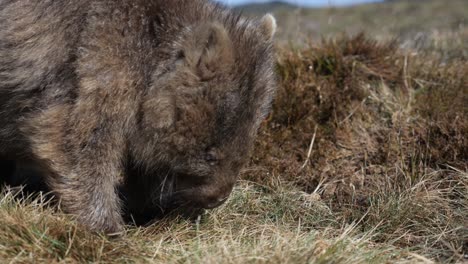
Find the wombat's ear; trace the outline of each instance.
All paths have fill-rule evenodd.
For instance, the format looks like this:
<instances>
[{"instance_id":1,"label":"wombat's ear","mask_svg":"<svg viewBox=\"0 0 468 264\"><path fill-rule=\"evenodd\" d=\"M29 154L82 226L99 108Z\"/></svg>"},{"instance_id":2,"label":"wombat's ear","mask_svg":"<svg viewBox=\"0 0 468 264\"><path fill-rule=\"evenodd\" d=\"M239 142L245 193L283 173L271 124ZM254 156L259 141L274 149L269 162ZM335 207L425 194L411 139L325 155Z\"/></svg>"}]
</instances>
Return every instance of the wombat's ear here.
<instances>
[{"instance_id":1,"label":"wombat's ear","mask_svg":"<svg viewBox=\"0 0 468 264\"><path fill-rule=\"evenodd\" d=\"M260 21L260 28L265 37L269 40L272 40L276 32L277 26L276 19L270 14L266 14Z\"/></svg>"},{"instance_id":2,"label":"wombat's ear","mask_svg":"<svg viewBox=\"0 0 468 264\"><path fill-rule=\"evenodd\" d=\"M228 33L224 27L217 23L205 23L194 28L190 35L186 40L183 47L183 54L188 65L201 80L208 80L214 77L218 71L225 69L231 66L234 60L233 45Z\"/></svg>"}]
</instances>

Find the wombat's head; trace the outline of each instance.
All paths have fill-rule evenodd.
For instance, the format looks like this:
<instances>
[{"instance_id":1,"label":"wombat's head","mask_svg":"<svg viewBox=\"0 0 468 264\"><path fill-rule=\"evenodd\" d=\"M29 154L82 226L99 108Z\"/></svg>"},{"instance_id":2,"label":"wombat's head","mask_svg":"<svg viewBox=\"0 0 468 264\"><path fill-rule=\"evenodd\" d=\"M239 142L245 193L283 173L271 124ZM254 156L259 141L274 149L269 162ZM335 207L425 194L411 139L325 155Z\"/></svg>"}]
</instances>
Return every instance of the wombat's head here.
<instances>
[{"instance_id":1,"label":"wombat's head","mask_svg":"<svg viewBox=\"0 0 468 264\"><path fill-rule=\"evenodd\" d=\"M159 175L160 179L155 191L155 198L163 207L202 208L213 208L224 202L228 197L237 179L241 168L247 162L259 125L268 113L275 88L275 84L272 40L276 26L274 18L267 14L262 20L252 21L205 22L187 29L173 45L170 61L165 67L154 74L152 87L143 104L143 134L152 138L143 150L147 161L161 167L169 168L164 175Z\"/></svg>"}]
</instances>

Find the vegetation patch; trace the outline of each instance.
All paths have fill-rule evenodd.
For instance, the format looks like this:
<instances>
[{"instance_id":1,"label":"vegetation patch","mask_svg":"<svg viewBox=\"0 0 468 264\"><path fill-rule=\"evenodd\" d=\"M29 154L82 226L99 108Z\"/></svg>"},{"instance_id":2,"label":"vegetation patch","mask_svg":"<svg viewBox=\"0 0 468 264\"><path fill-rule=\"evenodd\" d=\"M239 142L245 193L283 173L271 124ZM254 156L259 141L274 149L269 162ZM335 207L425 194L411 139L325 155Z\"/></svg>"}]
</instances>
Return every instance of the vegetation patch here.
<instances>
[{"instance_id":1,"label":"vegetation patch","mask_svg":"<svg viewBox=\"0 0 468 264\"><path fill-rule=\"evenodd\" d=\"M420 252L436 258L460 257L468 234L464 222L468 215L467 179L468 143L468 119L467 112L468 92L467 79L468 65L467 61L454 61L448 64L428 56L414 56L399 49L395 41L380 43L370 39L361 33L353 37L343 36L337 39L327 40L299 51L282 51L277 69L281 77L277 100L273 107L273 112L262 128L251 168L243 178L261 183L274 186L278 181L292 183L305 192L317 192L334 211L339 213L338 219L348 224L363 217L362 229L367 231L378 226L382 232L377 241L405 247L419 248Z\"/></svg>"}]
</instances>

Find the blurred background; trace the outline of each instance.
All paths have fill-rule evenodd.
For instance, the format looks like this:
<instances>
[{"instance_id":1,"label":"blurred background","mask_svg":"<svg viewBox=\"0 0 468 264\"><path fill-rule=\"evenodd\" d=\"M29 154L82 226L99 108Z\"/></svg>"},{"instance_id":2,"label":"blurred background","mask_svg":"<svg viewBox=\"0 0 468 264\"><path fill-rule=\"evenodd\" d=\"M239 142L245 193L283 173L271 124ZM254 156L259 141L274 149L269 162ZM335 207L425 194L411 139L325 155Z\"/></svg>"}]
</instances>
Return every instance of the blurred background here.
<instances>
[{"instance_id":1,"label":"blurred background","mask_svg":"<svg viewBox=\"0 0 468 264\"><path fill-rule=\"evenodd\" d=\"M273 2L280 3L282 2L292 4L297 6L312 7L335 6L340 6L353 5L372 2L378 2L383 0L285 0L281 1L267 0L219 0L219 1L231 6L246 4L254 4L269 3Z\"/></svg>"},{"instance_id":2,"label":"blurred background","mask_svg":"<svg viewBox=\"0 0 468 264\"><path fill-rule=\"evenodd\" d=\"M269 12L274 14L278 21L278 33L277 40L279 44L285 44L299 47L312 42L320 41L323 37L328 38L344 33L352 35L360 32L364 32L378 40L398 39L402 48L435 52L444 58L456 57L461 58L467 58L468 46L468 31L467 27L468 11L468 0L452 0L448 1L440 0L287 0L279 1L257 0L216 0L239 10L250 16L260 16L265 13Z\"/></svg>"}]
</instances>

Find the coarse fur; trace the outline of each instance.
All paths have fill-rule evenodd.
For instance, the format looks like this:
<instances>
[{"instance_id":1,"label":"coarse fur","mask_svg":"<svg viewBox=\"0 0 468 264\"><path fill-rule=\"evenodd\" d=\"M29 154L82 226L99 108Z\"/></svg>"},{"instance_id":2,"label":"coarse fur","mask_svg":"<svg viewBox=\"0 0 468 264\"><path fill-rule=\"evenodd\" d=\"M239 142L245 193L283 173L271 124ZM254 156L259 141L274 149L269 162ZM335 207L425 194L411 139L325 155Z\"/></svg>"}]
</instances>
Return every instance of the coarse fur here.
<instances>
[{"instance_id":1,"label":"coarse fur","mask_svg":"<svg viewBox=\"0 0 468 264\"><path fill-rule=\"evenodd\" d=\"M272 38L276 25L270 14L260 20L246 19L216 4L203 0L0 0L0 160L27 160L34 163L34 168L41 171L47 185L60 200L60 204L66 212L76 215L78 221L93 230L111 233L122 229L124 211L142 215L168 211L176 208L188 211L215 207L225 201L232 189L241 168L248 159L259 124L267 114L275 89L273 66Z\"/></svg>"}]
</instances>

